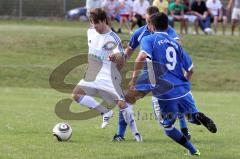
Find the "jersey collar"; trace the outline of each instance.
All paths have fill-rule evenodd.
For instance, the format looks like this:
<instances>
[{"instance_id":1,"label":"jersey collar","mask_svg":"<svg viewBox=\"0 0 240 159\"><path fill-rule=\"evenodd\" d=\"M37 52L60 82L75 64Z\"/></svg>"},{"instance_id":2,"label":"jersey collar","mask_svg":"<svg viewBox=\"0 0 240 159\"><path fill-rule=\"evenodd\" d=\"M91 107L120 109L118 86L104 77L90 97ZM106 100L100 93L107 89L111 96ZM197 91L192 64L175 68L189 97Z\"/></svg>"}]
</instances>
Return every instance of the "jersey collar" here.
<instances>
[{"instance_id":1,"label":"jersey collar","mask_svg":"<svg viewBox=\"0 0 240 159\"><path fill-rule=\"evenodd\" d=\"M163 32L157 31L153 33L158 33L168 35L168 33L167 32Z\"/></svg>"}]
</instances>

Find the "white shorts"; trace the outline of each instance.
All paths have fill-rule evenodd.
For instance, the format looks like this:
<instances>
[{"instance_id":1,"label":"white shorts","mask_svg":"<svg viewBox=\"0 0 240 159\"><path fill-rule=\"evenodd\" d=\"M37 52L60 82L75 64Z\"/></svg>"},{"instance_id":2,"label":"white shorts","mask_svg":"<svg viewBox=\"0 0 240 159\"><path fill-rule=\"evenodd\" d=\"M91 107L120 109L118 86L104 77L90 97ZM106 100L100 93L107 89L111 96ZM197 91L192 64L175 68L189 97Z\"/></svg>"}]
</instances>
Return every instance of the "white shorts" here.
<instances>
[{"instance_id":1,"label":"white shorts","mask_svg":"<svg viewBox=\"0 0 240 159\"><path fill-rule=\"evenodd\" d=\"M189 22L194 23L197 18L195 15L184 15L184 18L188 20Z\"/></svg>"},{"instance_id":2,"label":"white shorts","mask_svg":"<svg viewBox=\"0 0 240 159\"><path fill-rule=\"evenodd\" d=\"M99 94L101 98L103 98L106 102L110 104L117 101L122 100L120 101L125 101L123 92L121 88L119 83L117 82L114 83L110 80L97 80L89 82L82 79L77 85L81 87L87 95L92 96Z\"/></svg>"},{"instance_id":3,"label":"white shorts","mask_svg":"<svg viewBox=\"0 0 240 159\"><path fill-rule=\"evenodd\" d=\"M232 15L232 20L239 20L240 18L240 8L233 8Z\"/></svg>"}]
</instances>

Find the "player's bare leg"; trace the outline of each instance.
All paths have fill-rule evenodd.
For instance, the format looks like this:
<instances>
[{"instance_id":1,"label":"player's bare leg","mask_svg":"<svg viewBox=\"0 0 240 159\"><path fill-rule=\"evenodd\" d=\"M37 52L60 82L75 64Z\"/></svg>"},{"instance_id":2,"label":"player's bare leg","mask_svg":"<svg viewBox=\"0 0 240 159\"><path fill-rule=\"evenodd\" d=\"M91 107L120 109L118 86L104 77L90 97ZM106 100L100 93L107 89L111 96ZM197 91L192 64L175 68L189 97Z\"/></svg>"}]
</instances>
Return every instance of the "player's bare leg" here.
<instances>
[{"instance_id":1,"label":"player's bare leg","mask_svg":"<svg viewBox=\"0 0 240 159\"><path fill-rule=\"evenodd\" d=\"M79 104L85 106L90 109L94 109L98 111L103 117L103 121L102 128L106 127L107 123L108 125L109 120L112 116L113 115L113 111L111 109L110 111L99 103L92 97L86 94L84 90L80 87L82 86L77 85L74 89L72 94L72 98ZM106 126L103 127L103 123Z\"/></svg>"}]
</instances>

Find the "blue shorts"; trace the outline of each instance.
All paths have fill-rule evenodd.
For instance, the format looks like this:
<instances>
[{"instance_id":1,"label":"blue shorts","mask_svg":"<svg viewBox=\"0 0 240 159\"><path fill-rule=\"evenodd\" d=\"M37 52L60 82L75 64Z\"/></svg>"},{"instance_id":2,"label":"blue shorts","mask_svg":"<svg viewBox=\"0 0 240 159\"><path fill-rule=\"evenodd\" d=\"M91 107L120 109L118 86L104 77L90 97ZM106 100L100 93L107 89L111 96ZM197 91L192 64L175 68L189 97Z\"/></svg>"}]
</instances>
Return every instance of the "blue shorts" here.
<instances>
[{"instance_id":1,"label":"blue shorts","mask_svg":"<svg viewBox=\"0 0 240 159\"><path fill-rule=\"evenodd\" d=\"M186 115L190 115L194 114L198 112L198 110L196 106L195 102L192 96L191 92L190 91L187 95L181 98L172 100L158 100L158 104L160 105L160 112L163 119L162 124L165 125L173 125L175 122L179 113Z\"/></svg>"}]
</instances>

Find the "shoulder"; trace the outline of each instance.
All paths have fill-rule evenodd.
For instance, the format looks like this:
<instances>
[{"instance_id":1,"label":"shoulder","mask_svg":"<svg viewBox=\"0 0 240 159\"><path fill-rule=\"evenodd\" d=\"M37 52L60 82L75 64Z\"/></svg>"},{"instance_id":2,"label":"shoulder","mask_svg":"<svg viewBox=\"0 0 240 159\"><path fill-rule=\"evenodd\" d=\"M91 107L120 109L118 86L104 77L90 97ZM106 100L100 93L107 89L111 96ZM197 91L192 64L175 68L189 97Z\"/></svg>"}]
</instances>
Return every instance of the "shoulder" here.
<instances>
[{"instance_id":1,"label":"shoulder","mask_svg":"<svg viewBox=\"0 0 240 159\"><path fill-rule=\"evenodd\" d=\"M97 33L95 29L93 27L89 27L87 31L87 35L90 36L92 36L96 34Z\"/></svg>"},{"instance_id":2,"label":"shoulder","mask_svg":"<svg viewBox=\"0 0 240 159\"><path fill-rule=\"evenodd\" d=\"M143 44L144 43L148 43L149 44L155 40L156 36L155 34L151 34L151 35L144 36L142 39L141 43Z\"/></svg>"},{"instance_id":3,"label":"shoulder","mask_svg":"<svg viewBox=\"0 0 240 159\"><path fill-rule=\"evenodd\" d=\"M112 31L107 35L109 35L109 39L110 38L114 41L118 43L122 42L121 41L120 37L115 33Z\"/></svg>"},{"instance_id":4,"label":"shoulder","mask_svg":"<svg viewBox=\"0 0 240 159\"><path fill-rule=\"evenodd\" d=\"M146 25L139 28L133 33L132 37L138 37L146 30L146 26Z\"/></svg>"},{"instance_id":5,"label":"shoulder","mask_svg":"<svg viewBox=\"0 0 240 159\"><path fill-rule=\"evenodd\" d=\"M176 32L169 24L167 31L168 32Z\"/></svg>"}]
</instances>

